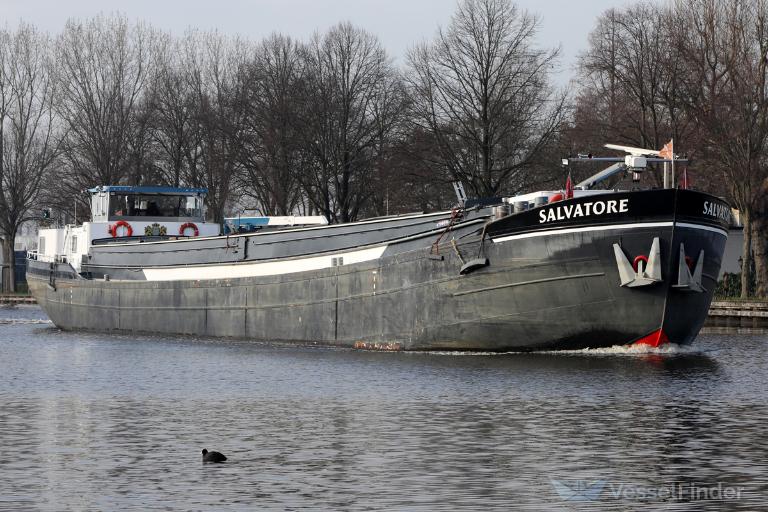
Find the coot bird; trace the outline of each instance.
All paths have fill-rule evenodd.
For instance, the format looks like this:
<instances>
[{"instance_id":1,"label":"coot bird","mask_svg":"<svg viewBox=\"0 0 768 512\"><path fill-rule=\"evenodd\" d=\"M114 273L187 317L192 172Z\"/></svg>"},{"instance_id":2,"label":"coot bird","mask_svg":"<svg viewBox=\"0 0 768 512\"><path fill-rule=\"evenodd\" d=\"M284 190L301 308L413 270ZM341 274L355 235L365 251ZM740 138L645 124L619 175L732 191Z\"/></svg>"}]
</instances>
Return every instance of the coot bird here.
<instances>
[{"instance_id":1,"label":"coot bird","mask_svg":"<svg viewBox=\"0 0 768 512\"><path fill-rule=\"evenodd\" d=\"M228 458L221 453L216 451L209 451L203 448L202 453L203 462L221 463L226 461Z\"/></svg>"}]
</instances>

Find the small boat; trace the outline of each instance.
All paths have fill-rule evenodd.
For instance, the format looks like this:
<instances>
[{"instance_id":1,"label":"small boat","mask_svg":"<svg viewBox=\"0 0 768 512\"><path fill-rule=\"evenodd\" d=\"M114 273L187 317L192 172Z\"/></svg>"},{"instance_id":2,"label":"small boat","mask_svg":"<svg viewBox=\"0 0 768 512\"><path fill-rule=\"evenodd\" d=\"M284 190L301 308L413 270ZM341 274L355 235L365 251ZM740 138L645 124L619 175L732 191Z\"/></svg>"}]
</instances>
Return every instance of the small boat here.
<instances>
[{"instance_id":1,"label":"small boat","mask_svg":"<svg viewBox=\"0 0 768 512\"><path fill-rule=\"evenodd\" d=\"M390 350L516 351L590 348L636 344L692 343L706 318L719 272L732 208L720 197L681 188L645 190L596 190L594 185L611 175L643 171L648 162L664 162L652 156L630 155L575 187L572 194L546 190L509 198L468 202L448 211L392 216L330 226L321 218L230 218L224 234L218 224L205 221L205 189L158 187L102 186L91 189L92 220L81 225L39 230L38 250L29 252L27 278L32 295L60 329L134 333L161 333Z\"/></svg>"}]
</instances>

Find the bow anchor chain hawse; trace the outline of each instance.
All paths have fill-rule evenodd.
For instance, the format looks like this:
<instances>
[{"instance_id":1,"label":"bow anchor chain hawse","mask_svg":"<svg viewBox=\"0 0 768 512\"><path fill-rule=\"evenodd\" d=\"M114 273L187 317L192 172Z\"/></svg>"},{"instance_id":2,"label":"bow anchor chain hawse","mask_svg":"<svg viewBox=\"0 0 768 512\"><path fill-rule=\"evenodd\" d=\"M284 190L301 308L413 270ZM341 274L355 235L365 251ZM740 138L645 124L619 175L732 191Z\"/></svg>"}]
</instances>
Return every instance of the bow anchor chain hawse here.
<instances>
[{"instance_id":1,"label":"bow anchor chain hawse","mask_svg":"<svg viewBox=\"0 0 768 512\"><path fill-rule=\"evenodd\" d=\"M651 250L648 257L636 257L634 266L629 260L618 243L614 243L613 247L622 287L636 287L647 286L662 282L660 246L659 238L655 237L652 243ZM702 285L704 250L701 250L695 267L692 274L689 267L683 242L681 243L678 267L678 281L672 287L684 291L701 293L707 290Z\"/></svg>"}]
</instances>

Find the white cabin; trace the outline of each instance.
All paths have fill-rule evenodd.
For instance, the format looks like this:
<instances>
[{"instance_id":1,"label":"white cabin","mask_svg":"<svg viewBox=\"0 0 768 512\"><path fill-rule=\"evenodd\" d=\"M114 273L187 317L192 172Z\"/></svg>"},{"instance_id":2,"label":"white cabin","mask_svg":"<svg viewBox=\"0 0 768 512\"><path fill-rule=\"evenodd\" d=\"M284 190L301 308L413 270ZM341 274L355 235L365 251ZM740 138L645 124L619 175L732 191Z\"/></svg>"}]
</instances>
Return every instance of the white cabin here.
<instances>
[{"instance_id":1,"label":"white cabin","mask_svg":"<svg viewBox=\"0 0 768 512\"><path fill-rule=\"evenodd\" d=\"M103 186L91 189L91 221L79 225L66 225L62 228L40 229L38 237L37 259L44 261L67 261L79 272L84 255L88 254L94 240L111 239L116 243L127 241L139 241L145 237L184 238L219 235L219 224L205 221L204 199L208 189L165 187L137 186Z\"/></svg>"}]
</instances>

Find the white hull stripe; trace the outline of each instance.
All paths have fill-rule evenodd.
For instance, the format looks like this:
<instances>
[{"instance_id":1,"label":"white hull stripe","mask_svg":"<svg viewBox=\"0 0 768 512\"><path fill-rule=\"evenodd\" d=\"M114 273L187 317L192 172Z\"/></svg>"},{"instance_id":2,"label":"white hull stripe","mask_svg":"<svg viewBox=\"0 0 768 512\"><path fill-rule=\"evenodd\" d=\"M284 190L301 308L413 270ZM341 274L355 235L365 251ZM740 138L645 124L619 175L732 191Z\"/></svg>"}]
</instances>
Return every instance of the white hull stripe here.
<instances>
[{"instance_id":1,"label":"white hull stripe","mask_svg":"<svg viewBox=\"0 0 768 512\"><path fill-rule=\"evenodd\" d=\"M671 221L655 222L607 225L601 226L592 226L549 230L526 233L515 235L504 236L492 239L496 243L514 240L537 237L548 236L556 234L565 234L583 232L602 231L624 229L641 229L657 227L672 227L674 223ZM706 230L718 233L727 236L727 232L723 229L696 224L682 223L677 223L678 227Z\"/></svg>"},{"instance_id":2,"label":"white hull stripe","mask_svg":"<svg viewBox=\"0 0 768 512\"><path fill-rule=\"evenodd\" d=\"M697 224L694 224L678 222L675 227L682 227L687 228L704 230L714 232L722 235L727 237L728 235L727 231L719 228Z\"/></svg>"},{"instance_id":3,"label":"white hull stripe","mask_svg":"<svg viewBox=\"0 0 768 512\"><path fill-rule=\"evenodd\" d=\"M333 258L343 258L342 265L352 264L379 259L386 249L387 245L354 251L342 252L330 255L314 256L305 258L267 262L234 264L153 268L142 269L147 281L173 281L223 279L276 275L302 272L333 267Z\"/></svg>"}]
</instances>

